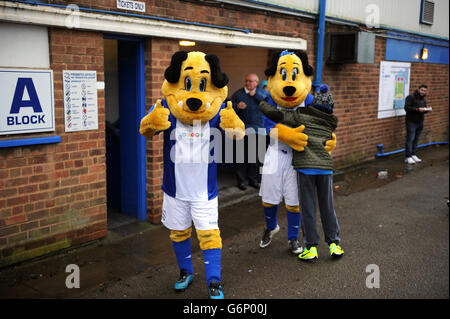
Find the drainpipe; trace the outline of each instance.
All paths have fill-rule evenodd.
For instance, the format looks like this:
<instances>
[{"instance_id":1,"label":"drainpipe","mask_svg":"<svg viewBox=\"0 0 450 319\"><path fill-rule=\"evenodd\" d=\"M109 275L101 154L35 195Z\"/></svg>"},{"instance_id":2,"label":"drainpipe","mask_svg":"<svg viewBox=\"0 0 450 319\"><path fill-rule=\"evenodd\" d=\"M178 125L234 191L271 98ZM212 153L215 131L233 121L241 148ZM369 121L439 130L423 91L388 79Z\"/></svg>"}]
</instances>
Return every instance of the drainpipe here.
<instances>
[{"instance_id":1,"label":"drainpipe","mask_svg":"<svg viewBox=\"0 0 450 319\"><path fill-rule=\"evenodd\" d=\"M318 34L318 45L316 57L316 69L315 80L312 84L315 90L318 91L322 82L322 76L323 54L324 49L325 31L325 24L326 0L319 0L319 11Z\"/></svg>"},{"instance_id":2,"label":"drainpipe","mask_svg":"<svg viewBox=\"0 0 450 319\"><path fill-rule=\"evenodd\" d=\"M377 144L376 146L378 149L379 153L375 154L376 158L380 157L387 156L403 152L405 151L405 148L385 153L384 152L384 145L382 144ZM432 145L449 144L449 142L447 141L443 141L441 142L432 142L424 144L418 145L417 148L425 147L428 146Z\"/></svg>"}]
</instances>

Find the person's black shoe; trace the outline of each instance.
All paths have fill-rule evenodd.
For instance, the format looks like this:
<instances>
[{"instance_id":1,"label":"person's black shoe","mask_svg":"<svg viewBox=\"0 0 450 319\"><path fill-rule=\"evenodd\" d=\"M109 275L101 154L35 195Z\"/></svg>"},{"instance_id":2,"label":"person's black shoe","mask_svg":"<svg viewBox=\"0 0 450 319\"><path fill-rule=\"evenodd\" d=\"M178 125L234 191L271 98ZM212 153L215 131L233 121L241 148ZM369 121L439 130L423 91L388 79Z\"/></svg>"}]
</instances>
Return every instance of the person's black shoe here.
<instances>
[{"instance_id":1,"label":"person's black shoe","mask_svg":"<svg viewBox=\"0 0 450 319\"><path fill-rule=\"evenodd\" d=\"M289 249L290 250L292 254L296 254L297 255L303 252L303 249L300 245L297 239L292 239L288 241Z\"/></svg>"},{"instance_id":2,"label":"person's black shoe","mask_svg":"<svg viewBox=\"0 0 450 319\"><path fill-rule=\"evenodd\" d=\"M272 237L280 230L280 228L278 224L277 225L273 230L265 229L265 232L264 230L263 235L260 243L260 247L263 248L264 248L270 245Z\"/></svg>"},{"instance_id":3,"label":"person's black shoe","mask_svg":"<svg viewBox=\"0 0 450 319\"><path fill-rule=\"evenodd\" d=\"M193 274L187 274L186 270L182 269L180 272L180 275L174 286L176 292L177 291L178 292L183 291L188 288L188 287L191 283L193 280Z\"/></svg>"},{"instance_id":4,"label":"person's black shoe","mask_svg":"<svg viewBox=\"0 0 450 319\"><path fill-rule=\"evenodd\" d=\"M244 184L240 183L237 185L239 189L243 191L247 189L247 188Z\"/></svg>"},{"instance_id":5,"label":"person's black shoe","mask_svg":"<svg viewBox=\"0 0 450 319\"><path fill-rule=\"evenodd\" d=\"M222 286L219 282L213 281L211 281L209 287L208 286L209 294L209 298L212 299L224 299L224 295L222 290Z\"/></svg>"},{"instance_id":6,"label":"person's black shoe","mask_svg":"<svg viewBox=\"0 0 450 319\"><path fill-rule=\"evenodd\" d=\"M261 188L260 187L260 183L258 182L249 182L249 185L257 189Z\"/></svg>"}]
</instances>

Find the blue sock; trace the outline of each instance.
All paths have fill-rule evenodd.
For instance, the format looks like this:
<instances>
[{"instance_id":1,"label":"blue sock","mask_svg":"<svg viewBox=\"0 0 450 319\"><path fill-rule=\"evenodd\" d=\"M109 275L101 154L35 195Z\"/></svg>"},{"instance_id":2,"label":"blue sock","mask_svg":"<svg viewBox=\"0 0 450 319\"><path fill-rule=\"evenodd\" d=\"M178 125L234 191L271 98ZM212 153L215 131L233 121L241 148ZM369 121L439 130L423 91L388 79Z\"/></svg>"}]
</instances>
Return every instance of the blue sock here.
<instances>
[{"instance_id":1,"label":"blue sock","mask_svg":"<svg viewBox=\"0 0 450 319\"><path fill-rule=\"evenodd\" d=\"M221 282L221 249L206 249L208 250L203 250L203 254L205 266L205 275L207 284L209 287L210 282L213 281Z\"/></svg>"},{"instance_id":2,"label":"blue sock","mask_svg":"<svg viewBox=\"0 0 450 319\"><path fill-rule=\"evenodd\" d=\"M184 269L189 274L193 274L193 269L191 251L191 245L190 238L187 239L181 242L172 242L177 260L180 270Z\"/></svg>"},{"instance_id":3,"label":"blue sock","mask_svg":"<svg viewBox=\"0 0 450 319\"><path fill-rule=\"evenodd\" d=\"M275 205L271 207L264 207L265 218L266 222L267 229L272 230L276 228L277 224L277 215L278 205Z\"/></svg>"},{"instance_id":4,"label":"blue sock","mask_svg":"<svg viewBox=\"0 0 450 319\"><path fill-rule=\"evenodd\" d=\"M288 240L294 239L298 240L299 230L301 218L300 213L292 212L287 211L288 234Z\"/></svg>"}]
</instances>

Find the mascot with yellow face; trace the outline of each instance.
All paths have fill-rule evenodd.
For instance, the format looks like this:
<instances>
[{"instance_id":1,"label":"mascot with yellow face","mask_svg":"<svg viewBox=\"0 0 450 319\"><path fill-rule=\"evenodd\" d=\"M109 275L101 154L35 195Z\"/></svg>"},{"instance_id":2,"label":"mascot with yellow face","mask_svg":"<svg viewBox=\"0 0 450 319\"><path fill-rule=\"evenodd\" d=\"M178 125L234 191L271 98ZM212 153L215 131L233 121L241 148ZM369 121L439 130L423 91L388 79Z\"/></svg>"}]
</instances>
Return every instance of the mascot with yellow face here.
<instances>
[{"instance_id":1,"label":"mascot with yellow face","mask_svg":"<svg viewBox=\"0 0 450 319\"><path fill-rule=\"evenodd\" d=\"M269 97L257 97L260 101L259 108L263 112L266 131L270 137L279 142L268 146L263 167L260 194L264 208L266 227L259 246L264 248L269 246L273 237L280 229L277 220L278 205L284 200L287 211L287 235L289 251L297 255L303 252L303 248L299 244L298 239L300 224L300 209L297 172L293 165L293 153L302 153L310 151L309 136L305 134L305 123L296 121L284 121L284 113L278 114L276 110L281 110L286 113L293 113L300 109L306 109L313 101L313 97L310 93L312 83L310 78L313 74L313 69L309 64L307 54L303 51L290 52L286 51L278 51L273 54L271 64L265 71L268 81ZM336 146L336 139L334 134L330 134L329 138L320 146L327 154Z\"/></svg>"},{"instance_id":2,"label":"mascot with yellow face","mask_svg":"<svg viewBox=\"0 0 450 319\"><path fill-rule=\"evenodd\" d=\"M163 153L164 171L162 188L164 193L162 213L162 222L170 231L170 235L180 271L180 275L175 284L175 291L184 291L193 280L193 270L190 239L192 230L192 223L194 223L205 263L205 275L211 299L223 299L221 281L221 252L222 244L218 225L217 176L216 162L212 153L217 137L216 133L220 130L224 131L229 138L242 139L245 133L245 125L233 111L231 102L224 104L228 91L228 77L221 71L218 56L198 52L190 52L178 51L172 57L170 66L164 71L165 80L162 86L163 100L158 100L145 117L141 120L140 133L147 138L164 131L164 148Z\"/></svg>"}]
</instances>

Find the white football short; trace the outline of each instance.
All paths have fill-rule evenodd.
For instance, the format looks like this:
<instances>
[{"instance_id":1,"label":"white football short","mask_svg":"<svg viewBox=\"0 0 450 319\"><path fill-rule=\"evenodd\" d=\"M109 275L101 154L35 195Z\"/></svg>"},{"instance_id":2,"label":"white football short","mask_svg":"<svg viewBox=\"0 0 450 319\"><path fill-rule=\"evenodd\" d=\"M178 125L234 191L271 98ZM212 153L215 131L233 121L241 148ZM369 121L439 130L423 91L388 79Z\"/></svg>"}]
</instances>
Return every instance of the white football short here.
<instances>
[{"instance_id":1,"label":"white football short","mask_svg":"<svg viewBox=\"0 0 450 319\"><path fill-rule=\"evenodd\" d=\"M293 206L298 206L299 204L297 176L297 172L292 165L292 151L291 147L281 142L278 142L278 146L275 144L269 146L266 152L262 172L261 185L259 194L262 198L263 202L275 205L280 204L283 199L286 205Z\"/></svg>"},{"instance_id":2,"label":"white football short","mask_svg":"<svg viewBox=\"0 0 450 319\"><path fill-rule=\"evenodd\" d=\"M161 222L170 230L184 230L190 228L194 222L195 228L199 230L207 230L218 229L218 201L217 197L211 200L195 201L187 201L178 199L170 196L165 193L164 192Z\"/></svg>"}]
</instances>

